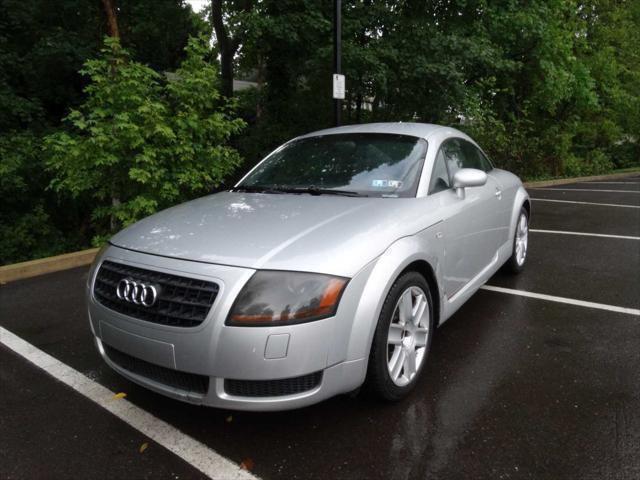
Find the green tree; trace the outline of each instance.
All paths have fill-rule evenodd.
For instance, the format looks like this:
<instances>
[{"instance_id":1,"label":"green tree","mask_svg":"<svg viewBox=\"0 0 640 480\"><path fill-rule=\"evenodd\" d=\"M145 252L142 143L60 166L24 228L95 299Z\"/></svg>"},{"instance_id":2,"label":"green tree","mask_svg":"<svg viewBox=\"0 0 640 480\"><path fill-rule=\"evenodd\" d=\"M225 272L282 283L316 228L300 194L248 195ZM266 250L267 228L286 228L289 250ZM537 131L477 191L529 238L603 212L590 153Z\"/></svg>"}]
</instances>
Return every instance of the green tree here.
<instances>
[{"instance_id":1,"label":"green tree","mask_svg":"<svg viewBox=\"0 0 640 480\"><path fill-rule=\"evenodd\" d=\"M27 2L20 0L1 0L0 5L0 131L22 127L39 128L57 125L70 109L80 103L85 81L78 73L86 59L93 57L99 52L107 26L101 2L81 0L31 0ZM199 35L204 27L203 23L182 0L118 0L118 20L124 47L133 51L133 58L159 71L176 70L184 56L184 48L189 37Z\"/></svg>"},{"instance_id":2,"label":"green tree","mask_svg":"<svg viewBox=\"0 0 640 480\"><path fill-rule=\"evenodd\" d=\"M46 178L43 174L41 166L39 138L28 132L23 134L0 135L0 196L2 200L2 208L0 208L0 265L63 252L66 247L73 246L72 233L67 240L60 231L54 227L47 211L45 202L52 199L43 199L42 190L46 185Z\"/></svg>"},{"instance_id":3,"label":"green tree","mask_svg":"<svg viewBox=\"0 0 640 480\"><path fill-rule=\"evenodd\" d=\"M83 102L86 79L79 72L85 60L98 54L101 44L101 39L107 27L104 12L99 1L73 0L0 0L0 199L0 262L6 263L59 253L87 246L92 231L89 215L93 208L88 198L77 200L45 188L51 181L51 173L45 170L44 157L41 147L43 136L60 127L61 119ZM184 48L189 36L201 31L203 23L182 0L117 0L122 39L125 45L134 48L133 58L161 70L176 70L185 55Z\"/></svg>"},{"instance_id":4,"label":"green tree","mask_svg":"<svg viewBox=\"0 0 640 480\"><path fill-rule=\"evenodd\" d=\"M106 39L101 57L86 62L83 72L91 80L85 91L87 98L80 108L72 111L66 120L70 130L54 133L44 140L49 157L48 165L54 176L51 186L55 191L90 201L96 234L104 235L160 209L202 193L221 182L241 162L237 152L225 144L230 136L239 132L244 122L232 117L232 113L218 95L217 69L205 60L208 50L203 40L190 40L185 61L168 82L152 69L132 60L116 39Z\"/></svg>"},{"instance_id":5,"label":"green tree","mask_svg":"<svg viewBox=\"0 0 640 480\"><path fill-rule=\"evenodd\" d=\"M597 173L619 166L637 165L639 94L638 35L639 3L622 0L535 0L525 3L514 0L452 0L445 2L366 0L343 2L343 69L348 81L343 119L347 124L374 121L420 121L459 126L477 138L497 164L527 177ZM221 17L233 19L233 29L246 33L236 56L236 71L259 78L260 91L240 95L244 114L251 122L246 144L240 147L252 161L281 141L301 133L331 125L331 102L330 98L332 1L264 0L255 5L250 15L238 16L231 9Z\"/></svg>"},{"instance_id":6,"label":"green tree","mask_svg":"<svg viewBox=\"0 0 640 480\"><path fill-rule=\"evenodd\" d=\"M200 17L193 12L188 4L182 0L117 0L118 12L118 21L122 46L132 53L133 58L157 71L172 71L179 67L180 63L185 57L185 50L189 37L196 37L206 32L207 27Z\"/></svg>"},{"instance_id":7,"label":"green tree","mask_svg":"<svg viewBox=\"0 0 640 480\"><path fill-rule=\"evenodd\" d=\"M232 145L246 158L245 169L277 145L293 136L332 125L332 0L211 0L206 27L183 0L31 0L0 0L0 195L4 200L0 205L0 259L26 258L20 249L21 237L34 256L43 254L49 244L61 249L85 246L93 234L103 234L144 214L199 193L231 173L239 158ZM342 120L346 123L378 121L421 121L457 126L469 132L489 153L494 162L527 178L598 173L640 164L640 3L636 0L453 0L426 2L422 0L343 0L343 70L348 80ZM101 3L114 4L120 39L130 58L113 45L99 63L87 63L85 76L78 73L87 59L97 56L108 24ZM217 93L224 86L229 97L233 77L255 80L260 87L235 94L236 114ZM186 55L184 47L190 34L216 31L213 48ZM233 116L243 117L250 126L241 132ZM43 153L42 136L49 135ZM50 169L43 169L46 155Z\"/></svg>"},{"instance_id":8,"label":"green tree","mask_svg":"<svg viewBox=\"0 0 640 480\"><path fill-rule=\"evenodd\" d=\"M579 53L589 71L594 83L593 89L597 99L596 107L582 112L576 124L576 157L587 162L576 162L582 173L590 173L612 164L620 168L640 164L640 69L640 31L637 26L640 22L640 2L596 0L580 4L579 13L584 22L583 36L585 40L583 49Z\"/></svg>"},{"instance_id":9,"label":"green tree","mask_svg":"<svg viewBox=\"0 0 640 480\"><path fill-rule=\"evenodd\" d=\"M213 28L215 35L217 48L220 54L221 84L221 90L223 95L228 98L233 97L234 59L240 46L246 39L246 31L251 22L248 21L252 14L255 1L251 0L211 0L207 13Z\"/></svg>"}]
</instances>

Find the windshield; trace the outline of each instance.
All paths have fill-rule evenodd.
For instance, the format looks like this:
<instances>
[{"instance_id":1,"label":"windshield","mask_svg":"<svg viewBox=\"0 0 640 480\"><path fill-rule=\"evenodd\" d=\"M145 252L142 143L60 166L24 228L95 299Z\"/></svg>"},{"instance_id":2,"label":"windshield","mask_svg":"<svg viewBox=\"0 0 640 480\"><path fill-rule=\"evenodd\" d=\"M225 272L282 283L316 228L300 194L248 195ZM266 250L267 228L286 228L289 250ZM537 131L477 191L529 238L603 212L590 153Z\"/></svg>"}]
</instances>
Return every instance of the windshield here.
<instances>
[{"instance_id":1,"label":"windshield","mask_svg":"<svg viewBox=\"0 0 640 480\"><path fill-rule=\"evenodd\" d=\"M346 193L370 196L399 197L415 196L427 148L427 142L420 138L403 135L371 133L352 133L308 137L293 141L271 155L238 185L238 189L273 192L284 191L290 193L304 192L321 194Z\"/></svg>"}]
</instances>

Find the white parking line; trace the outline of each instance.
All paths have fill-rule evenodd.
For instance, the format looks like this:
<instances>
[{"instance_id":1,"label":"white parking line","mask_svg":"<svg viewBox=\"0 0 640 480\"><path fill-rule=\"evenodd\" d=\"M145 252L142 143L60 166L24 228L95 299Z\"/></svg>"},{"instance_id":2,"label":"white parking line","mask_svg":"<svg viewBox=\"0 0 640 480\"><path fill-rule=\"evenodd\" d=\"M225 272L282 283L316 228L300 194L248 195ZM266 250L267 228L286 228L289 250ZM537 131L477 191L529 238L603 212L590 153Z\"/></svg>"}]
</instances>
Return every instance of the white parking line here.
<instances>
[{"instance_id":1,"label":"white parking line","mask_svg":"<svg viewBox=\"0 0 640 480\"><path fill-rule=\"evenodd\" d=\"M597 237L610 238L630 240L640 240L640 237L633 236L615 235L607 234L587 233L583 232L561 231L554 230L534 229L530 229L529 232L538 233L556 234L584 236Z\"/></svg>"},{"instance_id":2,"label":"white parking line","mask_svg":"<svg viewBox=\"0 0 640 480\"><path fill-rule=\"evenodd\" d=\"M622 190L600 189L591 189L573 188L569 189L557 188L530 188L527 190L533 190L556 191L562 191L567 192L565 191L588 192L595 192L618 193L629 193L640 194L640 191L636 190Z\"/></svg>"},{"instance_id":3,"label":"white parking line","mask_svg":"<svg viewBox=\"0 0 640 480\"><path fill-rule=\"evenodd\" d=\"M559 200L553 199L529 198L533 201L550 202L560 203L577 204L587 205L602 206L612 207L633 208L640 208L640 206L632 205L617 204L601 203L578 201Z\"/></svg>"},{"instance_id":4,"label":"white parking line","mask_svg":"<svg viewBox=\"0 0 640 480\"><path fill-rule=\"evenodd\" d=\"M184 460L212 479L225 479L254 480L258 478L220 455L205 445L185 434L169 424L136 406L125 399L115 399L113 392L20 338L8 330L0 327L0 342L27 360L78 392Z\"/></svg>"},{"instance_id":5,"label":"white parking line","mask_svg":"<svg viewBox=\"0 0 640 480\"><path fill-rule=\"evenodd\" d=\"M601 182L592 181L588 182L578 182L576 183L585 184L621 184L625 185L628 184L632 185L636 184L640 184L640 182L630 181L626 182L624 181L608 181L610 182L603 181Z\"/></svg>"},{"instance_id":6,"label":"white parking line","mask_svg":"<svg viewBox=\"0 0 640 480\"><path fill-rule=\"evenodd\" d=\"M569 298L537 293L494 286L486 285L480 288L484 290L508 294L543 300L555 302L590 308L603 310L631 315L640 316L640 309L629 308L579 300Z\"/></svg>"}]
</instances>

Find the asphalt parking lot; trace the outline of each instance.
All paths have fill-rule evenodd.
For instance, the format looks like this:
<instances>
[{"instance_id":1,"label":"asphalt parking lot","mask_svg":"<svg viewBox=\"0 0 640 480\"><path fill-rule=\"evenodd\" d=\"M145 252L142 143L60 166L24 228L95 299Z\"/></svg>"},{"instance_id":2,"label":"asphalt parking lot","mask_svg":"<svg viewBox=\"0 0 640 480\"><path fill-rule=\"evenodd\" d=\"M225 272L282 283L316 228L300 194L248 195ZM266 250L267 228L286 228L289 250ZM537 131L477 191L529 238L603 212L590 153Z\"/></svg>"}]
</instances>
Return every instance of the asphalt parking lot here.
<instances>
[{"instance_id":1,"label":"asphalt parking lot","mask_svg":"<svg viewBox=\"0 0 640 480\"><path fill-rule=\"evenodd\" d=\"M0 336L0 478L204 478L201 456L219 455L238 465L244 463L255 476L268 480L282 478L399 479L518 478L553 479L639 479L640 469L640 175L635 174L616 181L582 183L530 190L533 206L528 266L517 278L498 272L487 285L497 289L483 289L437 331L427 367L413 395L399 404L382 404L365 395L340 397L300 410L278 413L241 413L191 406L152 393L115 374L100 359L92 342L83 299L87 268L79 268L0 286L0 326L114 393L126 392L126 399L110 398L101 406L34 365L7 346L9 334ZM149 413L163 425L170 441L186 445L195 439L202 448L187 456L178 456L148 436L148 431L137 427L136 418ZM113 415L104 405L126 403L129 423ZM220 477L232 475L227 465Z\"/></svg>"}]
</instances>

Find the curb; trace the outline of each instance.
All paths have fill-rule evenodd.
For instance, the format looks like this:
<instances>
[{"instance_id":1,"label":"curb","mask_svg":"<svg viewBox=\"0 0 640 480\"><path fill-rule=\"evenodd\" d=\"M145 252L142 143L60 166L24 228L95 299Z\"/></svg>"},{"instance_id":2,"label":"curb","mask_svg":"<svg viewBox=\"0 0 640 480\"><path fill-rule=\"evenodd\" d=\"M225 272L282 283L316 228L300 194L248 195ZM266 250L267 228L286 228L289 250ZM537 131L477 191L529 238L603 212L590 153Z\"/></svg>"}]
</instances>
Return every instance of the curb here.
<instances>
[{"instance_id":1,"label":"curb","mask_svg":"<svg viewBox=\"0 0 640 480\"><path fill-rule=\"evenodd\" d=\"M94 248L86 250L9 265L0 267L0 284L64 270L91 264L97 253L100 248ZM587 181L608 180L623 178L640 173L640 170L628 172L613 174L594 176L567 178L544 181L527 182L523 183L526 188L531 188L551 186Z\"/></svg>"},{"instance_id":2,"label":"curb","mask_svg":"<svg viewBox=\"0 0 640 480\"><path fill-rule=\"evenodd\" d=\"M524 182L525 188L536 188L560 185L572 183L577 183L589 181L608 180L614 180L628 177L628 176L640 173L640 170L628 172L594 176L590 176L567 178L548 180L528 182Z\"/></svg>"},{"instance_id":3,"label":"curb","mask_svg":"<svg viewBox=\"0 0 640 480\"><path fill-rule=\"evenodd\" d=\"M18 263L0 267L0 284L64 270L91 264L100 248L93 248L86 250L64 254L56 256Z\"/></svg>"}]
</instances>

